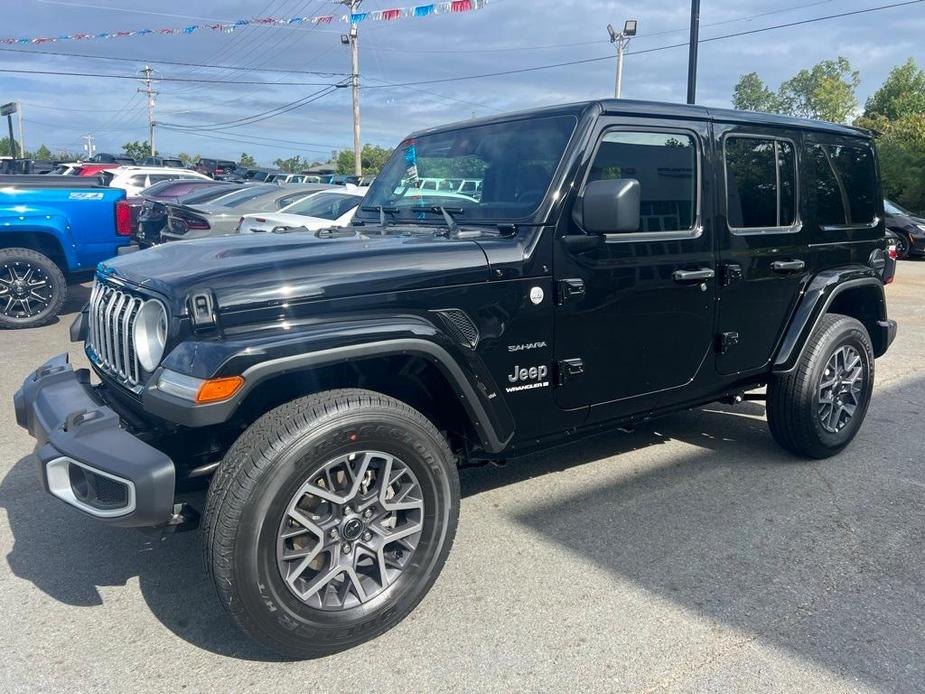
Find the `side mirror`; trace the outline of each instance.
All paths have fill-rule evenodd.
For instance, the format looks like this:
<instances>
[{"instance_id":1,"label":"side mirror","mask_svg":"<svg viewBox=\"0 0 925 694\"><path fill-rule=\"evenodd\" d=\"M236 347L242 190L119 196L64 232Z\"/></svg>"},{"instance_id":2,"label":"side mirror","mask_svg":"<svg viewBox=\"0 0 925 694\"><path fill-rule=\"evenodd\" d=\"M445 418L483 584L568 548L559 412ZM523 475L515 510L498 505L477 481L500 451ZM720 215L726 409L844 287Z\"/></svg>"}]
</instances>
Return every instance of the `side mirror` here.
<instances>
[{"instance_id":1,"label":"side mirror","mask_svg":"<svg viewBox=\"0 0 925 694\"><path fill-rule=\"evenodd\" d=\"M582 202L582 222L587 232L599 234L640 231L640 184L637 179L612 179L592 181L586 185Z\"/></svg>"}]
</instances>

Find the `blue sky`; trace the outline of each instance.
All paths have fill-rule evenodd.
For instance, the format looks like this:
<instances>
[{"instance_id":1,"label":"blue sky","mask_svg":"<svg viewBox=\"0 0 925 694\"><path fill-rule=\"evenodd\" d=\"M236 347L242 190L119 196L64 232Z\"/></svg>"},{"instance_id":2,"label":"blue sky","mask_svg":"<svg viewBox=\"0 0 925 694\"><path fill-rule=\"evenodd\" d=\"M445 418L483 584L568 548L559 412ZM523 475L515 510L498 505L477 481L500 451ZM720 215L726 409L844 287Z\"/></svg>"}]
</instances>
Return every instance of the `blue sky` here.
<instances>
[{"instance_id":1,"label":"blue sky","mask_svg":"<svg viewBox=\"0 0 925 694\"><path fill-rule=\"evenodd\" d=\"M480 12L360 25L361 72L364 86L380 86L362 94L363 141L390 147L411 130L460 119L534 106L611 96L615 63L609 60L547 70L413 87L388 87L389 83L442 79L613 55L605 27L632 17L639 21L639 35L628 48L630 53L686 41L689 4L686 0L648 0L636 3L568 0L490 0ZM342 24L316 27L247 27L229 34L216 32L57 43L34 47L39 50L128 58L123 62L0 50L0 68L131 75L149 61L162 77L230 80L229 84L159 83L156 112L158 120L195 126L239 119L277 107L321 89L316 86L273 85L277 82L327 83L340 78L315 76L293 71L349 72L349 52L340 42ZM726 107L738 76L756 70L774 87L804 66L843 54L861 74L860 102L881 84L891 68L912 56L925 66L925 3L701 45L698 103ZM94 133L99 151L118 151L123 142L147 138L145 101L132 80L0 73L0 101L19 100L23 103L26 147L79 150L84 133ZM201 20L229 20L257 16L292 17L343 12L332 0L143 1L133 0L19 0L5 5L0 38L184 26ZM351 146L350 90L342 89L288 113L250 125L197 134L158 130L158 149L171 155L181 151L236 159L244 150L265 164L292 153L323 161L331 149ZM702 38L886 4L887 0L702 0ZM626 56L624 98L684 101L687 51L685 47ZM365 0L364 11L419 4L424 0ZM240 69L211 69L158 64L158 60L224 65Z\"/></svg>"}]
</instances>

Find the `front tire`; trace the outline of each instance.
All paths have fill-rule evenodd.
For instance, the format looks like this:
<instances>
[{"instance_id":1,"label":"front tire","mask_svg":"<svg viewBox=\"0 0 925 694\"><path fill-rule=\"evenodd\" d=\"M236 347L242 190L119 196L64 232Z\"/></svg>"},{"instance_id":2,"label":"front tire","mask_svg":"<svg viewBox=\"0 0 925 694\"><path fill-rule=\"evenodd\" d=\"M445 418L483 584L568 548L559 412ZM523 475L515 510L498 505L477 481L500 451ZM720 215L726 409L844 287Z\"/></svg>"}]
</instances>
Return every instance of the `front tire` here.
<instances>
[{"instance_id":1,"label":"front tire","mask_svg":"<svg viewBox=\"0 0 925 694\"><path fill-rule=\"evenodd\" d=\"M874 352L869 335L863 324L853 318L837 314L825 314L812 334L795 369L789 373L774 377L768 384L767 401L767 418L772 435L781 446L798 455L819 459L830 457L844 449L858 432L868 409L874 383Z\"/></svg>"},{"instance_id":2,"label":"front tire","mask_svg":"<svg viewBox=\"0 0 925 694\"><path fill-rule=\"evenodd\" d=\"M33 250L21 248L0 249L0 329L32 328L50 323L59 313L66 297L67 289L66 281L60 269L50 258Z\"/></svg>"},{"instance_id":3,"label":"front tire","mask_svg":"<svg viewBox=\"0 0 925 694\"><path fill-rule=\"evenodd\" d=\"M204 525L204 556L219 598L236 623L254 639L288 658L313 658L346 649L377 636L401 621L428 592L445 562L455 534L459 505L459 482L454 458L444 438L422 414L393 398L365 390L337 390L297 399L265 414L243 433L224 458L210 486Z\"/></svg>"}]
</instances>

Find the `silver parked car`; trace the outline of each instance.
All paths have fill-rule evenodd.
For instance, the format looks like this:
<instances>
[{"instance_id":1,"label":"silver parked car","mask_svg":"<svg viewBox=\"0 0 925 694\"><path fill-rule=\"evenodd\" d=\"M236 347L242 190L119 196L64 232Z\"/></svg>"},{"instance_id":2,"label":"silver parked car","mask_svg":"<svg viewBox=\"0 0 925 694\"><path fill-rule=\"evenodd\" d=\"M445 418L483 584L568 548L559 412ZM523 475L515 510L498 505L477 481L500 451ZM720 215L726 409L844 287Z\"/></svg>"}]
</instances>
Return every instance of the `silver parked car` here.
<instances>
[{"instance_id":1,"label":"silver parked car","mask_svg":"<svg viewBox=\"0 0 925 694\"><path fill-rule=\"evenodd\" d=\"M166 228L161 231L161 238L165 241L181 240L235 233L240 219L246 214L261 212L275 212L304 197L309 193L335 187L321 184L260 184L248 186L208 203L199 205L169 205L167 209L168 218Z\"/></svg>"}]
</instances>

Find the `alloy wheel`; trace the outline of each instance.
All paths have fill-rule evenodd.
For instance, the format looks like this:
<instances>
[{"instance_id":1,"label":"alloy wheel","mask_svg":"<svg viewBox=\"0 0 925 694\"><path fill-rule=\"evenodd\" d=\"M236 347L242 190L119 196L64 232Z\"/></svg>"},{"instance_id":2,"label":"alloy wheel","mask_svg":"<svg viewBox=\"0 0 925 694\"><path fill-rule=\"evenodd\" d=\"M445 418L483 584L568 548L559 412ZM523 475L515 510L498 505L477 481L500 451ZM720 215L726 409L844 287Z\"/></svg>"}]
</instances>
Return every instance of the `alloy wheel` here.
<instances>
[{"instance_id":1,"label":"alloy wheel","mask_svg":"<svg viewBox=\"0 0 925 694\"><path fill-rule=\"evenodd\" d=\"M340 456L321 465L291 497L279 527L277 538L277 562L280 573L289 590L304 603L319 610L334 611L345 610L368 602L389 590L406 570L418 545L423 525L424 502L421 486L412 470L395 456L377 451L362 451Z\"/></svg>"},{"instance_id":2,"label":"alloy wheel","mask_svg":"<svg viewBox=\"0 0 925 694\"><path fill-rule=\"evenodd\" d=\"M848 424L861 404L863 395L866 367L862 357L858 350L851 346L845 345L836 350L830 357L820 380L817 393L817 413L823 428L830 433L838 433Z\"/></svg>"},{"instance_id":3,"label":"alloy wheel","mask_svg":"<svg viewBox=\"0 0 925 694\"><path fill-rule=\"evenodd\" d=\"M45 311L52 301L54 290L48 277L42 269L29 263L20 261L8 261L0 266L0 314L10 318L20 319L33 317Z\"/></svg>"}]
</instances>

